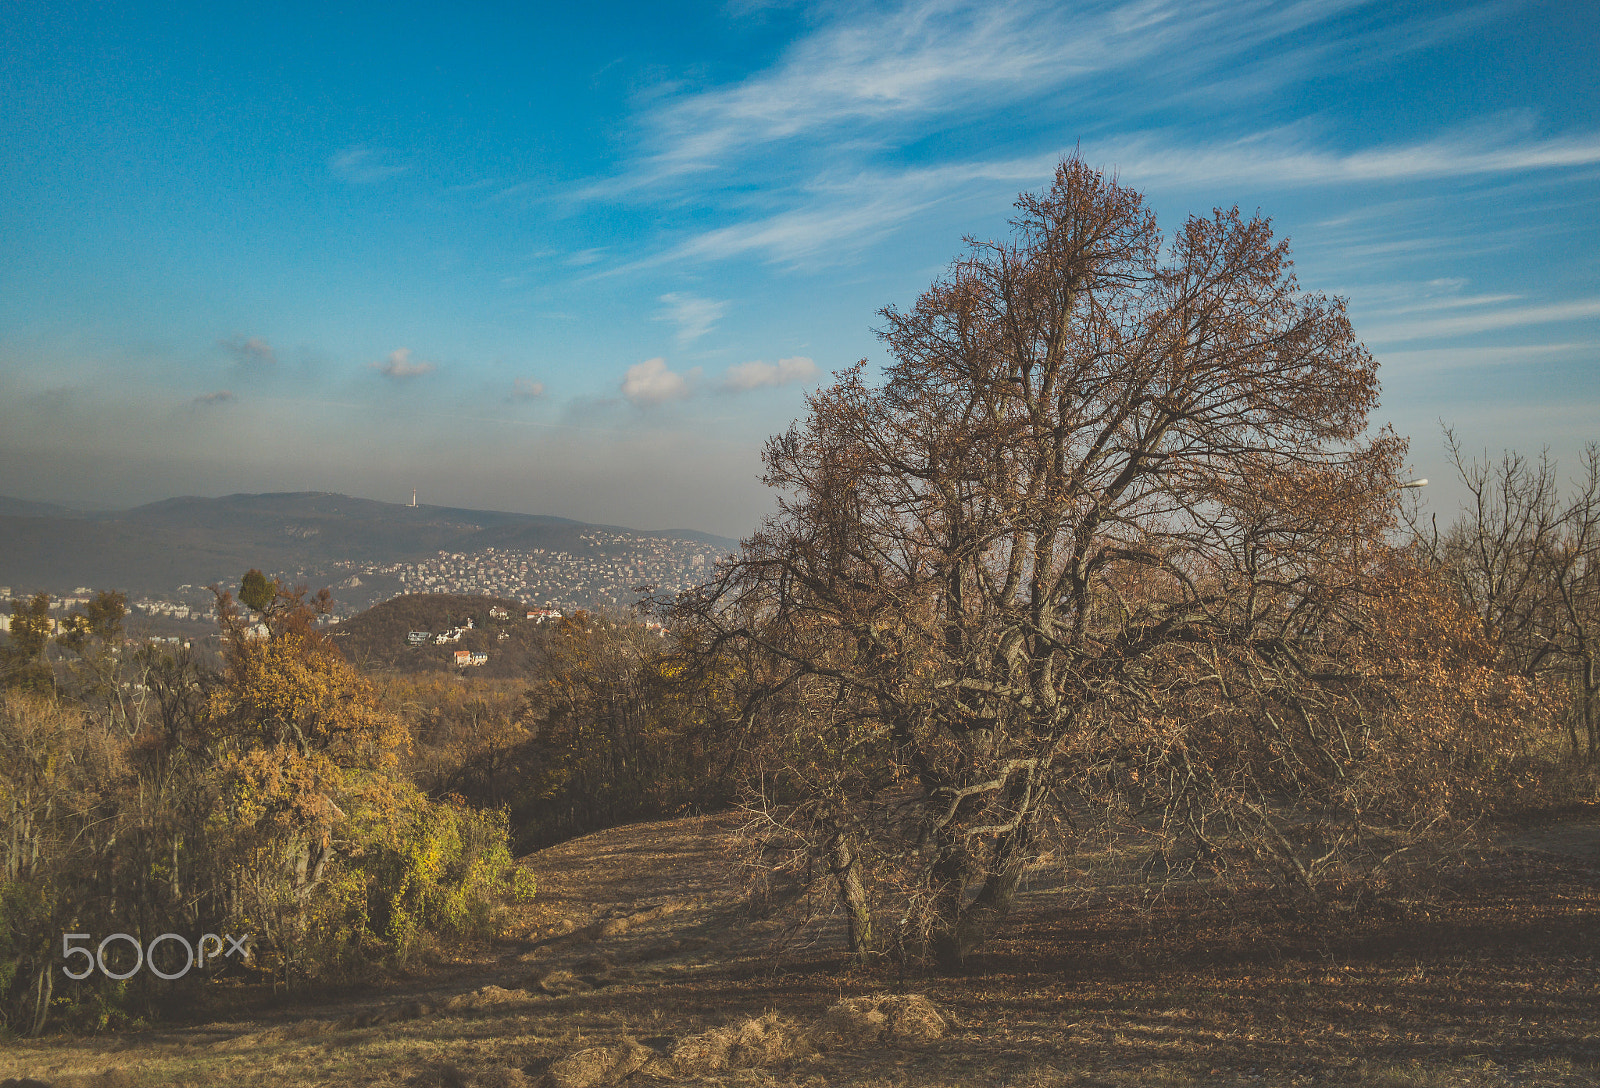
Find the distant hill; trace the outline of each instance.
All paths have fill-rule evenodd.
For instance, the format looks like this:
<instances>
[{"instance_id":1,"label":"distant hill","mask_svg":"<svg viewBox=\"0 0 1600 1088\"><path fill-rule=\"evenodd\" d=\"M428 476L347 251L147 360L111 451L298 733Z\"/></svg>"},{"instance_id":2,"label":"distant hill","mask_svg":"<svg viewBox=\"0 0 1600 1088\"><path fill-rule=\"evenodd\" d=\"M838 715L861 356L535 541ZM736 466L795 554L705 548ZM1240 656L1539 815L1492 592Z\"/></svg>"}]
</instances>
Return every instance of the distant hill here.
<instances>
[{"instance_id":1,"label":"distant hill","mask_svg":"<svg viewBox=\"0 0 1600 1088\"><path fill-rule=\"evenodd\" d=\"M84 516L82 512L71 508L49 503L43 503L0 496L0 516L80 518Z\"/></svg>"},{"instance_id":2,"label":"distant hill","mask_svg":"<svg viewBox=\"0 0 1600 1088\"><path fill-rule=\"evenodd\" d=\"M329 630L330 637L346 658L365 671L440 672L455 670L454 655L456 650L481 651L489 655L488 663L470 668L471 675L492 678L513 678L528 675L542 651L548 627L525 618L526 605L496 597L441 594L407 594L381 603ZM437 635L465 625L470 618L473 625L456 642L411 644L406 636L414 630ZM508 611L508 618L497 618L489 614L496 605Z\"/></svg>"},{"instance_id":3,"label":"distant hill","mask_svg":"<svg viewBox=\"0 0 1600 1088\"><path fill-rule=\"evenodd\" d=\"M547 516L418 505L413 507L318 491L175 498L124 511L85 513L47 504L0 498L0 585L62 593L79 586L120 589L133 594L169 593L177 586L234 581L252 566L319 585L339 581L340 564L385 564L413 561L445 551L473 554L489 548L578 552L587 547L583 535L601 529L635 538L662 537L732 550L735 541L682 529L650 533ZM354 605L370 604L381 587L371 586Z\"/></svg>"}]
</instances>

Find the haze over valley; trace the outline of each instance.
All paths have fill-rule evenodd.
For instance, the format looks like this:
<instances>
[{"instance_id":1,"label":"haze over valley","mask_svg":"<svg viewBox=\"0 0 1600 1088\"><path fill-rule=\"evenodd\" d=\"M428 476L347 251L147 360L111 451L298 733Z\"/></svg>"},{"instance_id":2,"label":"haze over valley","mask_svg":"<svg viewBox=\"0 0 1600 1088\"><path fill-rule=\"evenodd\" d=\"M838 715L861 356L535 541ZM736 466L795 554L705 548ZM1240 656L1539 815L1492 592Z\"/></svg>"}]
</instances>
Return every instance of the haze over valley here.
<instances>
[{"instance_id":1,"label":"haze over valley","mask_svg":"<svg viewBox=\"0 0 1600 1088\"><path fill-rule=\"evenodd\" d=\"M82 512L63 507L0 498L0 589L7 598L42 591L70 600L91 591L113 589L127 593L136 613L178 619L209 617L211 583L232 588L247 569L258 568L286 583L333 590L335 618L347 616L404 592L495 595L554 609L625 609L647 592L672 593L703 581L717 559L736 549L737 542L684 528L649 532L546 516L381 502L326 493L285 493L174 499L120 512Z\"/></svg>"}]
</instances>

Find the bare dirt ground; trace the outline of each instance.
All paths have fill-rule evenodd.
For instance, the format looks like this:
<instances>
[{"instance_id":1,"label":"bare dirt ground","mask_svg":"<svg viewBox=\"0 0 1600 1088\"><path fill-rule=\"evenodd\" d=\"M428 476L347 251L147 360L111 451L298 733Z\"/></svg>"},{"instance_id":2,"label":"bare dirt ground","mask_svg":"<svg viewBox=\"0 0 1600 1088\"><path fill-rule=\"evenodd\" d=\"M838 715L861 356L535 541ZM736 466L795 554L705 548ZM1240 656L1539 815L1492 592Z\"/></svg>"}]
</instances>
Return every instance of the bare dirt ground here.
<instances>
[{"instance_id":1,"label":"bare dirt ground","mask_svg":"<svg viewBox=\"0 0 1600 1088\"><path fill-rule=\"evenodd\" d=\"M1311 917L1285 912L1267 895L1223 902L1193 894L1171 894L1151 908L1129 887L1084 888L1086 870L1037 882L1006 935L958 975L913 977L848 968L826 920L777 967L770 952L777 924L753 918L743 901L730 840L738 815L615 828L526 858L541 882L537 900L517 913L511 939L434 962L362 990L287 998L258 987L209 996L205 1007L173 1008L158 1028L98 1037L15 1042L0 1052L0 1075L56 1085L420 1085L581 1088L585 1085L894 1086L1218 1085L1575 1086L1600 1082L1600 814L1580 812L1507 830L1497 846L1425 899ZM943 1015L934 1029L901 1032L858 998L924 994ZM862 1015L840 1028L840 1008Z\"/></svg>"}]
</instances>

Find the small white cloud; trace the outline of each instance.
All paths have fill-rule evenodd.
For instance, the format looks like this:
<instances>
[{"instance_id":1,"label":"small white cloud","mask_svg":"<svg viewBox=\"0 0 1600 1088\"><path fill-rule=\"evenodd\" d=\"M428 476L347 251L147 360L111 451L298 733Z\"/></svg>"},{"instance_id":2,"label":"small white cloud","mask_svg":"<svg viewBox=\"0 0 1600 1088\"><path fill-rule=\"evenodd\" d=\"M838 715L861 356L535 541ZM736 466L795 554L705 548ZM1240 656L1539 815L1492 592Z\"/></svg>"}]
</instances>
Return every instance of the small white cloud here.
<instances>
[{"instance_id":1,"label":"small white cloud","mask_svg":"<svg viewBox=\"0 0 1600 1088\"><path fill-rule=\"evenodd\" d=\"M810 380L816 377L819 369L811 358L801 356L780 359L775 365L758 360L730 366L723 376L720 388L729 392L743 392Z\"/></svg>"},{"instance_id":2,"label":"small white cloud","mask_svg":"<svg viewBox=\"0 0 1600 1088\"><path fill-rule=\"evenodd\" d=\"M395 161L389 153L359 145L346 148L333 155L329 161L329 170L337 178L350 184L372 184L406 172L410 166Z\"/></svg>"},{"instance_id":3,"label":"small white cloud","mask_svg":"<svg viewBox=\"0 0 1600 1088\"><path fill-rule=\"evenodd\" d=\"M664 358L655 357L636 364L628 369L621 385L622 395L636 405L652 405L687 397L690 391L690 380L698 374L698 367L684 375L670 370Z\"/></svg>"},{"instance_id":4,"label":"small white cloud","mask_svg":"<svg viewBox=\"0 0 1600 1088\"><path fill-rule=\"evenodd\" d=\"M510 396L513 401L526 401L538 399L544 395L546 386L541 382L529 379L516 379L513 384L513 388Z\"/></svg>"},{"instance_id":5,"label":"small white cloud","mask_svg":"<svg viewBox=\"0 0 1600 1088\"><path fill-rule=\"evenodd\" d=\"M568 255L563 261L568 267L584 267L595 263L602 259L606 247L597 247L578 251Z\"/></svg>"},{"instance_id":6,"label":"small white cloud","mask_svg":"<svg viewBox=\"0 0 1600 1088\"><path fill-rule=\"evenodd\" d=\"M727 309L727 302L702 298L689 294L669 293L660 296L659 301L666 307L656 315L656 319L671 322L679 326L676 338L679 348L684 347L712 331Z\"/></svg>"},{"instance_id":7,"label":"small white cloud","mask_svg":"<svg viewBox=\"0 0 1600 1088\"><path fill-rule=\"evenodd\" d=\"M225 390L202 394L194 397L191 403L196 406L205 407L229 403L236 399L235 394Z\"/></svg>"},{"instance_id":8,"label":"small white cloud","mask_svg":"<svg viewBox=\"0 0 1600 1088\"><path fill-rule=\"evenodd\" d=\"M218 347L234 356L241 363L270 365L276 362L275 352L267 341L260 337L247 338L236 336L230 339L218 341Z\"/></svg>"},{"instance_id":9,"label":"small white cloud","mask_svg":"<svg viewBox=\"0 0 1600 1088\"><path fill-rule=\"evenodd\" d=\"M374 369L378 370L383 376L392 380L405 380L429 373L435 369L435 365L431 362L420 360L412 361L410 348L399 348L392 352L386 360L368 364Z\"/></svg>"}]
</instances>

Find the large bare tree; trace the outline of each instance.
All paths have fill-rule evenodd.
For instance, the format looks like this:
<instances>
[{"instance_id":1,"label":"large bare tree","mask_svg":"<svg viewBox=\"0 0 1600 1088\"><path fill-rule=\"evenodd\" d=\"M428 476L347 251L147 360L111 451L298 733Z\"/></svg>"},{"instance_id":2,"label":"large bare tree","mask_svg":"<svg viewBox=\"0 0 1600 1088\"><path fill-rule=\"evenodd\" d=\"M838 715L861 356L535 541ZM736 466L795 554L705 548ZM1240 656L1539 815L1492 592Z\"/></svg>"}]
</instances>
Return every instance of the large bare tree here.
<instances>
[{"instance_id":1,"label":"large bare tree","mask_svg":"<svg viewBox=\"0 0 1600 1088\"><path fill-rule=\"evenodd\" d=\"M810 415L766 447L766 482L782 492L779 511L704 588L678 600L675 621L702 661L734 662L747 681L746 722L765 723L773 816L833 878L857 953L889 944L958 961L1004 916L1035 847L1042 812L1110 802L1160 810L1165 827L1185 829L1194 855L1221 861L1231 835L1310 888L1330 837L1305 833L1306 813L1284 815L1285 796L1336 806L1364 740L1339 734L1327 715L1360 695L1351 642L1372 629L1369 584L1383 563L1402 442L1386 431L1360 442L1378 391L1375 361L1355 337L1341 300L1301 292L1267 220L1217 210L1164 238L1140 194L1071 157L1045 192L1021 196L1009 241L976 243L906 311L888 307L880 334L894 359L880 384L869 384L864 362L810 398Z\"/></svg>"}]
</instances>

